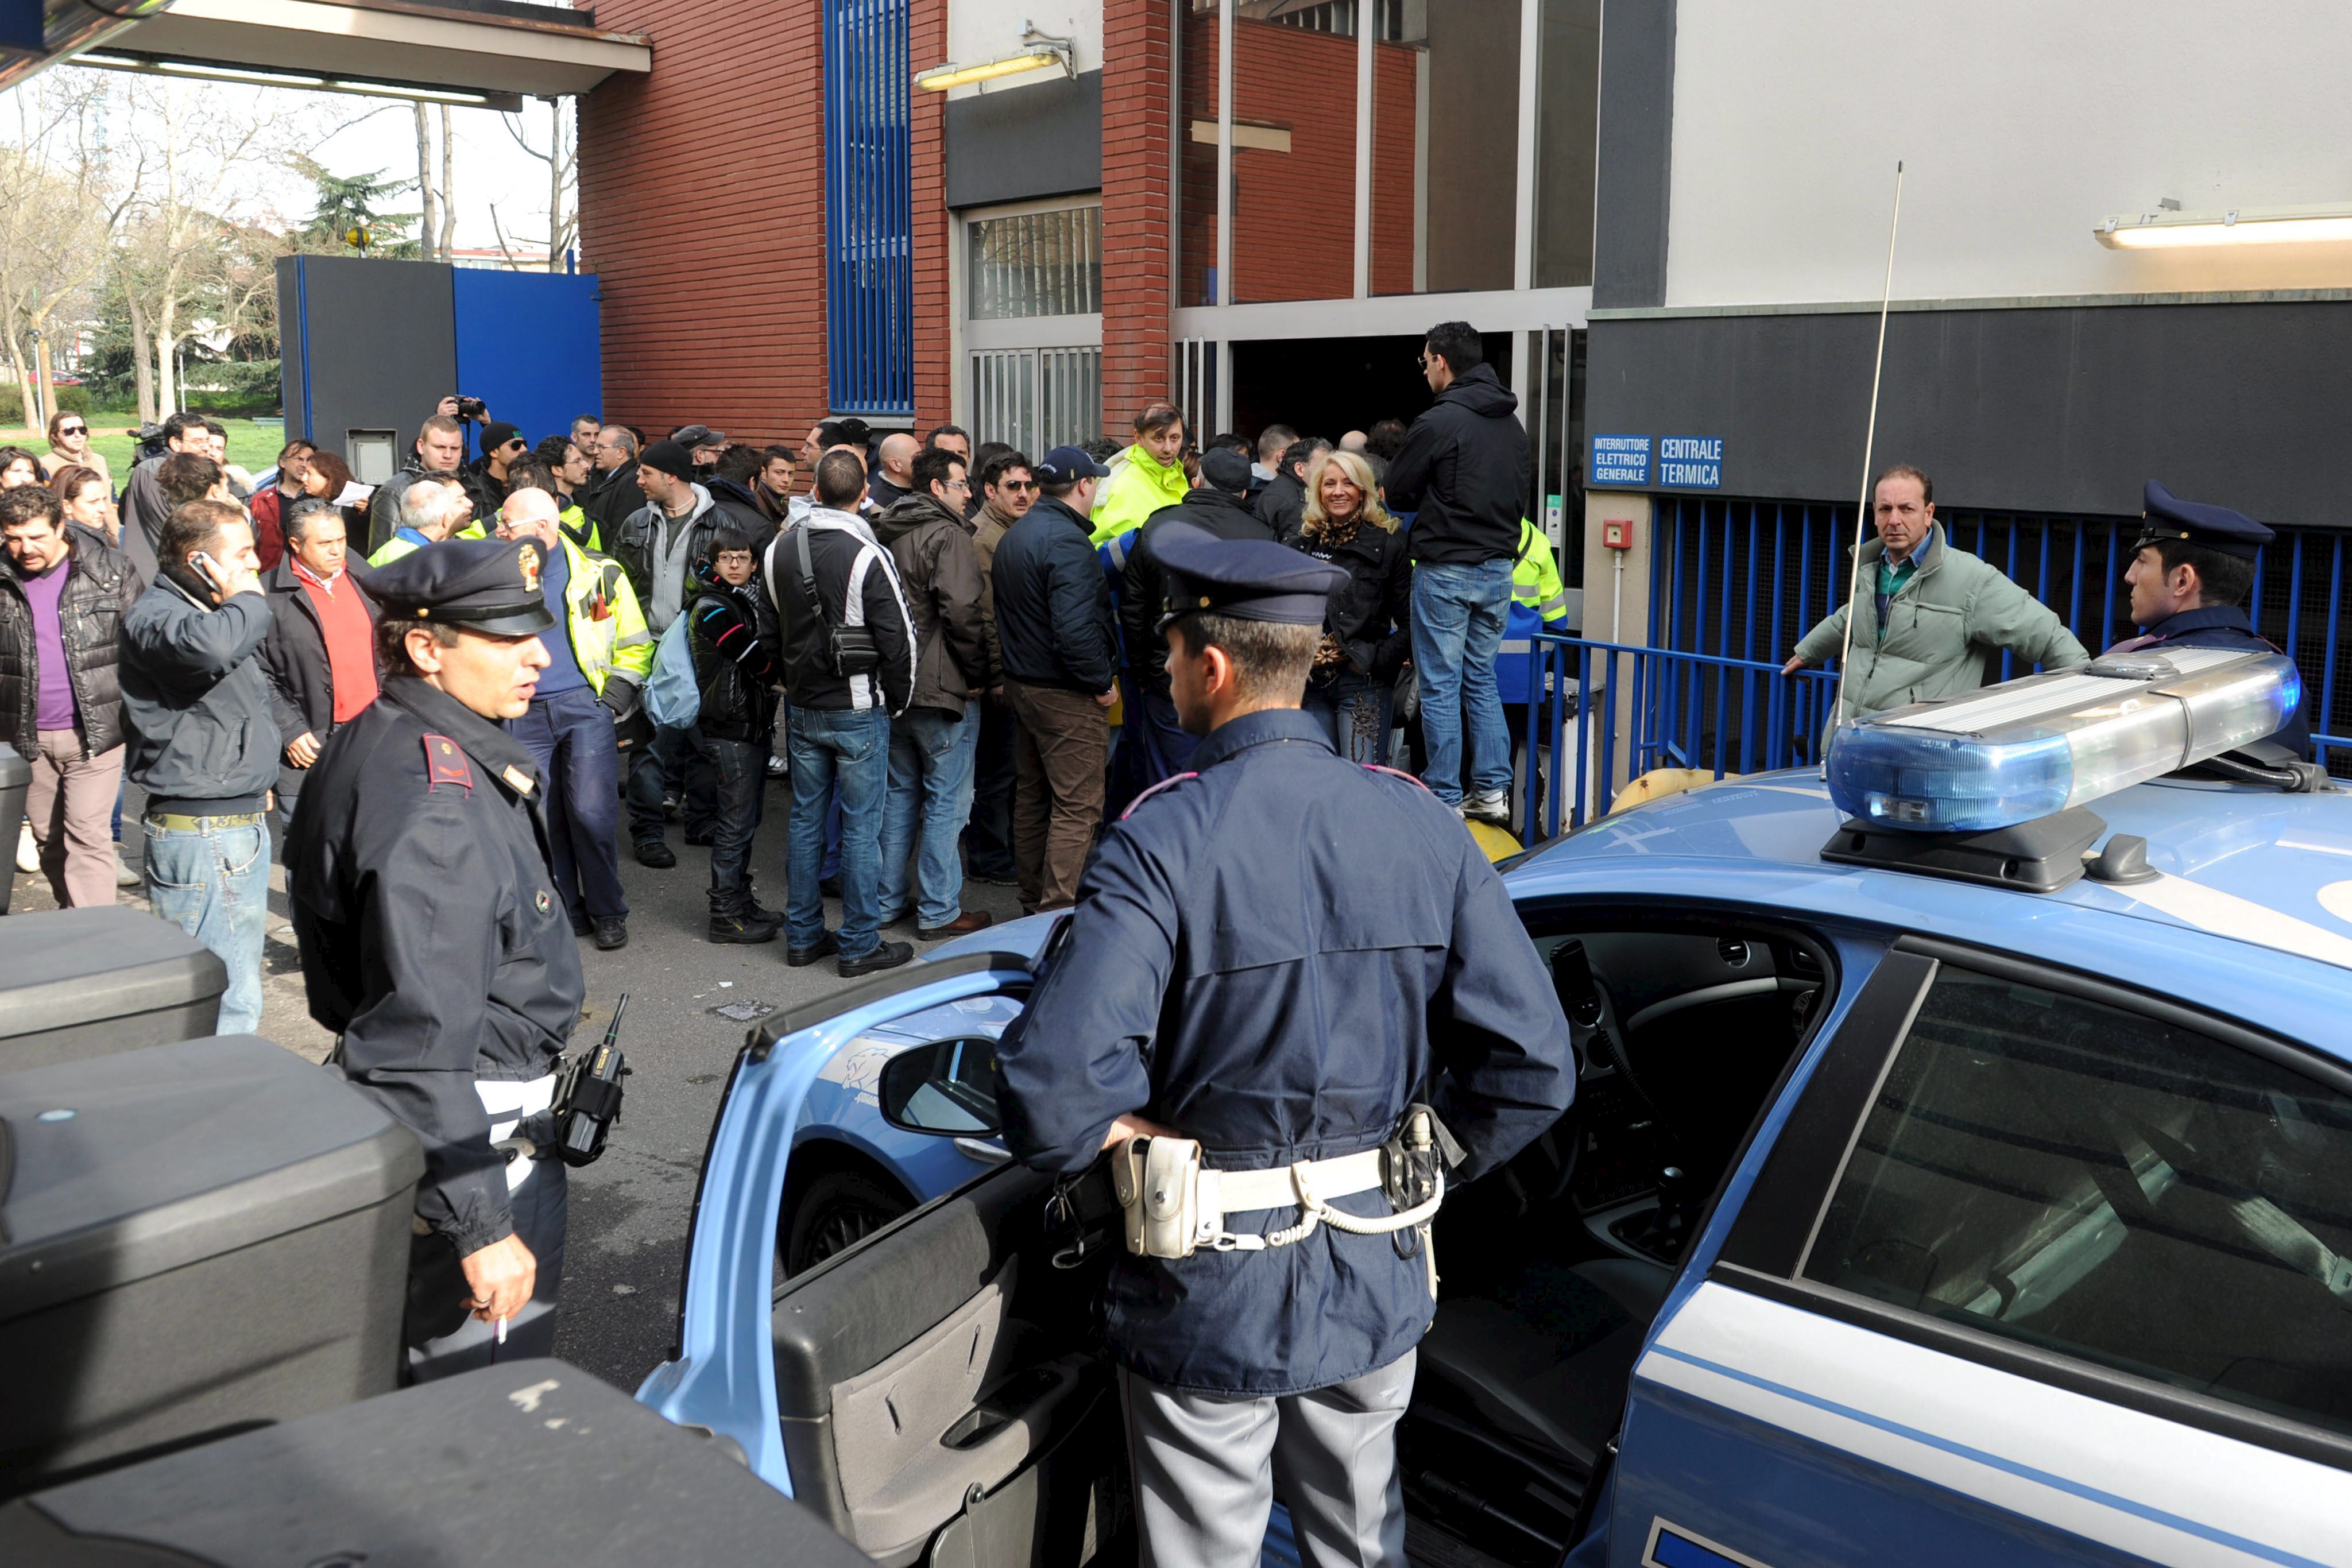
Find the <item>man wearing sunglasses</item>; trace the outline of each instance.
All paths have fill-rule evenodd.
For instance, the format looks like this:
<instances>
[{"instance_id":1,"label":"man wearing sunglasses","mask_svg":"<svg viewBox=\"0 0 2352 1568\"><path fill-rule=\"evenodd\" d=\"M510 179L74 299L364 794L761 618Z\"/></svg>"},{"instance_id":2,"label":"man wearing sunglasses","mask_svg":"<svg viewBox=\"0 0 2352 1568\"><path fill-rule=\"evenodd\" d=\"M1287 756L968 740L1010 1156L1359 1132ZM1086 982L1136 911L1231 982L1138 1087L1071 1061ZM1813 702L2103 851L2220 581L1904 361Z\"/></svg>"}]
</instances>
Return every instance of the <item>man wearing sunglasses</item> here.
<instances>
[{"instance_id":1,"label":"man wearing sunglasses","mask_svg":"<svg viewBox=\"0 0 2352 1568\"><path fill-rule=\"evenodd\" d=\"M1014 721L999 684L980 695L981 721L975 748L973 804L966 833L967 875L995 885L1016 885L1017 878L1013 852L1011 820L1015 772ZM975 519L973 546L980 561L982 627L990 670L1002 669L992 586L992 567L997 547L1010 527L1032 507L1040 492L1026 457L1017 451L993 456L983 466L981 478L982 507Z\"/></svg>"},{"instance_id":2,"label":"man wearing sunglasses","mask_svg":"<svg viewBox=\"0 0 2352 1568\"><path fill-rule=\"evenodd\" d=\"M505 421L491 421L483 425L481 435L481 455L461 472L460 479L474 505L475 520L487 529L493 527L505 499L509 467L528 455L529 447L517 426Z\"/></svg>"}]
</instances>

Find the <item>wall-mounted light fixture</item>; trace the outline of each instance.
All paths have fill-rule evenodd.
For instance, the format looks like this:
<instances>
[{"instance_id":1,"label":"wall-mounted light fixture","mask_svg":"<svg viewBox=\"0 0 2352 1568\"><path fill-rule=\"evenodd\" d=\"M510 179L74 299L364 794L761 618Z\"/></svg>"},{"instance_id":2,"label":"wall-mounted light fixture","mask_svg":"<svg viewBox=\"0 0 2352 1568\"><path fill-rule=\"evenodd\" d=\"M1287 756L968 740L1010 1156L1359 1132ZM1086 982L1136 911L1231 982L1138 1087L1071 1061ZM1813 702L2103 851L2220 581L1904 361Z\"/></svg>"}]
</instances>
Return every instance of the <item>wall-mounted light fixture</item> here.
<instances>
[{"instance_id":1,"label":"wall-mounted light fixture","mask_svg":"<svg viewBox=\"0 0 2352 1568\"><path fill-rule=\"evenodd\" d=\"M1026 18L1022 23L1024 46L1020 51L968 66L949 63L917 75L914 85L919 89L938 91L990 79L1044 69L1058 68L1066 78L1075 78L1074 40L1039 33Z\"/></svg>"},{"instance_id":2,"label":"wall-mounted light fixture","mask_svg":"<svg viewBox=\"0 0 2352 1568\"><path fill-rule=\"evenodd\" d=\"M2147 249L2216 246L2352 241L2352 204L2305 206L2232 209L2216 212L2187 212L2161 203L2158 211L2133 214L2110 214L2093 232L2099 244L2114 249Z\"/></svg>"},{"instance_id":3,"label":"wall-mounted light fixture","mask_svg":"<svg viewBox=\"0 0 2352 1568\"><path fill-rule=\"evenodd\" d=\"M105 69L259 86L278 87L464 106L519 110L520 95L288 71L228 64L100 52L77 54L71 63Z\"/></svg>"}]
</instances>

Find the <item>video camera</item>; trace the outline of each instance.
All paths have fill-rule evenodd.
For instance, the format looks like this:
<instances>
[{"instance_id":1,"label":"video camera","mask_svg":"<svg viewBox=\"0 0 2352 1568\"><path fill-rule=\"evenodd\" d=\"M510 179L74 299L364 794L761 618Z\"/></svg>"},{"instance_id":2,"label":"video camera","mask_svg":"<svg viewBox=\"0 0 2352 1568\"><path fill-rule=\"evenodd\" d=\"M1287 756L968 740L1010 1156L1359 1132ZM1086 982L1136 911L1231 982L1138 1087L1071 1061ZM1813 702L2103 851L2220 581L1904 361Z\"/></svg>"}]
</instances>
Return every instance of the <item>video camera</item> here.
<instances>
[{"instance_id":1,"label":"video camera","mask_svg":"<svg viewBox=\"0 0 2352 1568\"><path fill-rule=\"evenodd\" d=\"M169 449L161 425L152 421L140 425L133 434L136 444L133 464L166 455Z\"/></svg>"}]
</instances>

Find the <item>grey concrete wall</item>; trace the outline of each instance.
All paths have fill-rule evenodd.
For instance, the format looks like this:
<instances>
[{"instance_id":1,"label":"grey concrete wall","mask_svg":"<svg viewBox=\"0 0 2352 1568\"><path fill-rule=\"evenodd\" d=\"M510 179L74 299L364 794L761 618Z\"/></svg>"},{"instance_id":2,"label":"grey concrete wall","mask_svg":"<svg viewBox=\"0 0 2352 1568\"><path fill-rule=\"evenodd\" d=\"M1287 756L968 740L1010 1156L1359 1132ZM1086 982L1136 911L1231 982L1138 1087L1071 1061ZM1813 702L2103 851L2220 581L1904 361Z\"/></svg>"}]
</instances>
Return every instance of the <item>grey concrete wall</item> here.
<instances>
[{"instance_id":1,"label":"grey concrete wall","mask_svg":"<svg viewBox=\"0 0 2352 1568\"><path fill-rule=\"evenodd\" d=\"M1601 72L1593 275L1594 308L1654 307L1665 303L1675 94L1675 0L1606 0L1601 15Z\"/></svg>"},{"instance_id":2,"label":"grey concrete wall","mask_svg":"<svg viewBox=\"0 0 2352 1568\"><path fill-rule=\"evenodd\" d=\"M948 102L945 112L946 203L957 208L1095 191L1101 185L1101 72L1097 70L1044 84L988 91Z\"/></svg>"},{"instance_id":3,"label":"grey concrete wall","mask_svg":"<svg viewBox=\"0 0 2352 1568\"><path fill-rule=\"evenodd\" d=\"M1898 310L1890 317L1874 465L1911 461L1933 476L1939 504L2049 512L2137 515L2145 480L2160 477L2177 495L2233 507L2271 523L2352 526L2342 454L2352 396L2352 301ZM1586 429L1604 433L1721 436L1725 442L1722 494L1852 502L1859 496L1876 315L1860 313L1599 319L1590 326Z\"/></svg>"}]
</instances>

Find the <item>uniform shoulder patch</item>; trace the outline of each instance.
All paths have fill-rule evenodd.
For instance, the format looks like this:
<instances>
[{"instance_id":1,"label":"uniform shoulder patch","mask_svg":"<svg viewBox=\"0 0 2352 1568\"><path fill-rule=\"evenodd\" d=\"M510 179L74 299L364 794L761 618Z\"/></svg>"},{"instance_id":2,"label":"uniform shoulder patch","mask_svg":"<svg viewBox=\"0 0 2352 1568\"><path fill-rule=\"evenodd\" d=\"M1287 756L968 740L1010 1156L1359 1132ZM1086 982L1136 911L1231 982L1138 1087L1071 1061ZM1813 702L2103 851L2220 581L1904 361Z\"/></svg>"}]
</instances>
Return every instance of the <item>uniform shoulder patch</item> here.
<instances>
[{"instance_id":1,"label":"uniform shoulder patch","mask_svg":"<svg viewBox=\"0 0 2352 1568\"><path fill-rule=\"evenodd\" d=\"M1184 781L1197 778L1197 771L1185 771L1174 775L1147 789L1137 795L1121 813L1119 821L1123 821L1132 815L1146 801L1159 793Z\"/></svg>"},{"instance_id":2,"label":"uniform shoulder patch","mask_svg":"<svg viewBox=\"0 0 2352 1568\"><path fill-rule=\"evenodd\" d=\"M474 782L467 756L455 741L446 737L428 732L422 736L427 768L427 792L431 793L445 783L463 788L470 794Z\"/></svg>"}]
</instances>

